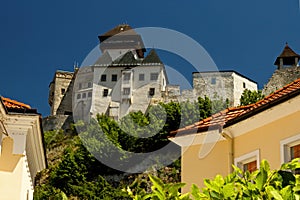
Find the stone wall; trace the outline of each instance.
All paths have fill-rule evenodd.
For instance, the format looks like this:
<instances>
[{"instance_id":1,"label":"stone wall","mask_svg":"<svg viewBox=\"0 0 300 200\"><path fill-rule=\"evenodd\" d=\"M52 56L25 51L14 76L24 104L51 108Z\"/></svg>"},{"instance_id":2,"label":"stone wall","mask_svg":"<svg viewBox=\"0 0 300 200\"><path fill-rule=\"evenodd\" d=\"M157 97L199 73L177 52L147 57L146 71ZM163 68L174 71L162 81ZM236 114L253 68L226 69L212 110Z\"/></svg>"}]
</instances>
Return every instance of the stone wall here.
<instances>
[{"instance_id":1,"label":"stone wall","mask_svg":"<svg viewBox=\"0 0 300 200\"><path fill-rule=\"evenodd\" d=\"M68 132L70 130L70 126L73 122L73 117L69 115L58 115L54 116L48 116L44 118L43 117L42 123L43 131L61 130L64 130Z\"/></svg>"},{"instance_id":2,"label":"stone wall","mask_svg":"<svg viewBox=\"0 0 300 200\"><path fill-rule=\"evenodd\" d=\"M299 78L300 78L300 67L294 66L290 66L292 67L286 67L279 69L276 70L271 77L268 82L264 87L263 92L264 95L268 95L272 93L290 83Z\"/></svg>"},{"instance_id":3,"label":"stone wall","mask_svg":"<svg viewBox=\"0 0 300 200\"><path fill-rule=\"evenodd\" d=\"M48 101L51 107L51 115L56 115L64 97L65 99L64 102L65 109L69 111L70 110L68 104L72 105L73 104L69 101L72 100L72 91L70 91L70 84L72 80L74 72L69 72L57 71L54 76L53 80L50 84L49 89L49 97ZM63 109L60 109L60 114L65 114L63 113ZM66 97L70 97L69 98L65 98Z\"/></svg>"},{"instance_id":4,"label":"stone wall","mask_svg":"<svg viewBox=\"0 0 300 200\"><path fill-rule=\"evenodd\" d=\"M227 98L229 101L230 106L234 106L234 82L232 74L234 74L231 72L212 72L208 73L193 73L193 85L195 92L194 92L196 96L204 98L206 96L210 98L211 100L222 99L225 101Z\"/></svg>"}]
</instances>

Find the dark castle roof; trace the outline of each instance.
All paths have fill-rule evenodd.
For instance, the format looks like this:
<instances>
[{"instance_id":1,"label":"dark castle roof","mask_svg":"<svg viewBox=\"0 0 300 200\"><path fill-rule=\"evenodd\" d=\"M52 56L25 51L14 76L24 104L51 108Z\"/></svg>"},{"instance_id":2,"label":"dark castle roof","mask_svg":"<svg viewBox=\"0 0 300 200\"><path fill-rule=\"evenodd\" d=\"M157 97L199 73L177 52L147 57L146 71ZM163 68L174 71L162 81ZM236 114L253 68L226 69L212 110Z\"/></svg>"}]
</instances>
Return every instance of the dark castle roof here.
<instances>
[{"instance_id":1,"label":"dark castle roof","mask_svg":"<svg viewBox=\"0 0 300 200\"><path fill-rule=\"evenodd\" d=\"M289 47L287 43L286 44L283 51L282 52L277 58L274 64L275 65L279 65L280 63L280 58L283 58L283 64L286 65L293 65L295 62L295 58L299 58L300 60L300 55L296 53Z\"/></svg>"},{"instance_id":2,"label":"dark castle roof","mask_svg":"<svg viewBox=\"0 0 300 200\"><path fill-rule=\"evenodd\" d=\"M112 66L133 66L148 65L152 65L163 64L158 55L154 49L152 49L144 59L136 59L134 55L131 51L126 52L126 53L115 60L113 62L108 52L106 52L101 56L99 58L95 63L95 65Z\"/></svg>"},{"instance_id":3,"label":"dark castle roof","mask_svg":"<svg viewBox=\"0 0 300 200\"><path fill-rule=\"evenodd\" d=\"M107 32L99 36L100 42L101 42L110 37L118 34L122 33L122 35L137 35L137 34L131 26L127 24L121 24L123 25L119 25L115 27Z\"/></svg>"},{"instance_id":4,"label":"dark castle roof","mask_svg":"<svg viewBox=\"0 0 300 200\"><path fill-rule=\"evenodd\" d=\"M154 49L152 49L147 56L143 61L142 63L153 64L151 63L155 63L158 64L156 63L162 64L162 61L160 59L158 55Z\"/></svg>"},{"instance_id":5,"label":"dark castle roof","mask_svg":"<svg viewBox=\"0 0 300 200\"><path fill-rule=\"evenodd\" d=\"M137 60L136 60L132 52L133 51L129 51L122 56L112 62L113 65L116 64L122 65L127 64L135 65L141 62Z\"/></svg>"}]
</instances>

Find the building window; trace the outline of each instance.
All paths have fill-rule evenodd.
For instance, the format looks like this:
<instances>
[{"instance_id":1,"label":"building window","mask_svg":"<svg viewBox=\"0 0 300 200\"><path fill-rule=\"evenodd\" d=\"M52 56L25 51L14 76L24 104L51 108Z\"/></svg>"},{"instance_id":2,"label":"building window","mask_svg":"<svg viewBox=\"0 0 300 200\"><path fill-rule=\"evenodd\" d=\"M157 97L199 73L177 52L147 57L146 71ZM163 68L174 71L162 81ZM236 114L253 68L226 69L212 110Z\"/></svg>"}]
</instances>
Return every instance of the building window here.
<instances>
[{"instance_id":1,"label":"building window","mask_svg":"<svg viewBox=\"0 0 300 200\"><path fill-rule=\"evenodd\" d=\"M246 84L247 83L243 82L243 88L246 88Z\"/></svg>"},{"instance_id":2,"label":"building window","mask_svg":"<svg viewBox=\"0 0 300 200\"><path fill-rule=\"evenodd\" d=\"M150 80L153 81L158 80L158 73L151 73L150 76Z\"/></svg>"},{"instance_id":3,"label":"building window","mask_svg":"<svg viewBox=\"0 0 300 200\"><path fill-rule=\"evenodd\" d=\"M139 81L144 81L145 79L145 75L143 74L139 74Z\"/></svg>"},{"instance_id":4,"label":"building window","mask_svg":"<svg viewBox=\"0 0 300 200\"><path fill-rule=\"evenodd\" d=\"M77 94L77 99L80 99L81 98L81 94Z\"/></svg>"},{"instance_id":5,"label":"building window","mask_svg":"<svg viewBox=\"0 0 300 200\"><path fill-rule=\"evenodd\" d=\"M82 89L82 83L79 83L79 89Z\"/></svg>"},{"instance_id":6,"label":"building window","mask_svg":"<svg viewBox=\"0 0 300 200\"><path fill-rule=\"evenodd\" d=\"M281 162L282 164L290 161L295 158L300 158L300 134L283 140L280 143L281 158Z\"/></svg>"},{"instance_id":7,"label":"building window","mask_svg":"<svg viewBox=\"0 0 300 200\"><path fill-rule=\"evenodd\" d=\"M90 82L88 82L88 88L91 88L92 87L92 83Z\"/></svg>"},{"instance_id":8,"label":"building window","mask_svg":"<svg viewBox=\"0 0 300 200\"><path fill-rule=\"evenodd\" d=\"M123 95L129 95L130 93L130 88L123 88Z\"/></svg>"},{"instance_id":9,"label":"building window","mask_svg":"<svg viewBox=\"0 0 300 200\"><path fill-rule=\"evenodd\" d=\"M299 134L292 137L285 139L280 142L281 163L284 164L282 163L288 162L296 158L300 158L300 134ZM295 171L292 171L296 174L300 174L300 169L296 169Z\"/></svg>"},{"instance_id":10,"label":"building window","mask_svg":"<svg viewBox=\"0 0 300 200\"><path fill-rule=\"evenodd\" d=\"M64 95L65 93L65 89L63 87L61 90L61 94Z\"/></svg>"},{"instance_id":11,"label":"building window","mask_svg":"<svg viewBox=\"0 0 300 200\"><path fill-rule=\"evenodd\" d=\"M107 97L108 95L108 89L104 89L103 92L103 97Z\"/></svg>"},{"instance_id":12,"label":"building window","mask_svg":"<svg viewBox=\"0 0 300 200\"><path fill-rule=\"evenodd\" d=\"M257 170L257 160L253 160L255 161L251 161L243 164L243 171L248 171L252 173L253 172L256 170Z\"/></svg>"},{"instance_id":13,"label":"building window","mask_svg":"<svg viewBox=\"0 0 300 200\"><path fill-rule=\"evenodd\" d=\"M150 88L149 90L149 94L150 96L154 96L155 92L155 88Z\"/></svg>"},{"instance_id":14,"label":"building window","mask_svg":"<svg viewBox=\"0 0 300 200\"><path fill-rule=\"evenodd\" d=\"M101 77L100 81L103 82L107 81L106 80L106 74L102 74Z\"/></svg>"},{"instance_id":15,"label":"building window","mask_svg":"<svg viewBox=\"0 0 300 200\"><path fill-rule=\"evenodd\" d=\"M117 74L112 74L111 81L115 81L113 82L117 81Z\"/></svg>"},{"instance_id":16,"label":"building window","mask_svg":"<svg viewBox=\"0 0 300 200\"><path fill-rule=\"evenodd\" d=\"M124 73L123 80L125 81L129 81L130 79L130 75L132 74L128 73Z\"/></svg>"},{"instance_id":17,"label":"building window","mask_svg":"<svg viewBox=\"0 0 300 200\"><path fill-rule=\"evenodd\" d=\"M88 92L88 97L92 97L92 92Z\"/></svg>"},{"instance_id":18,"label":"building window","mask_svg":"<svg viewBox=\"0 0 300 200\"><path fill-rule=\"evenodd\" d=\"M255 150L255 151L249 153L234 159L234 161L235 165L244 171L247 171L252 172L258 169L259 169L260 156L259 155L259 150Z\"/></svg>"},{"instance_id":19,"label":"building window","mask_svg":"<svg viewBox=\"0 0 300 200\"><path fill-rule=\"evenodd\" d=\"M214 85L216 84L216 78L214 77L212 78L211 79L211 84Z\"/></svg>"},{"instance_id":20,"label":"building window","mask_svg":"<svg viewBox=\"0 0 300 200\"><path fill-rule=\"evenodd\" d=\"M86 98L86 93L83 93L82 96L82 98Z\"/></svg>"}]
</instances>

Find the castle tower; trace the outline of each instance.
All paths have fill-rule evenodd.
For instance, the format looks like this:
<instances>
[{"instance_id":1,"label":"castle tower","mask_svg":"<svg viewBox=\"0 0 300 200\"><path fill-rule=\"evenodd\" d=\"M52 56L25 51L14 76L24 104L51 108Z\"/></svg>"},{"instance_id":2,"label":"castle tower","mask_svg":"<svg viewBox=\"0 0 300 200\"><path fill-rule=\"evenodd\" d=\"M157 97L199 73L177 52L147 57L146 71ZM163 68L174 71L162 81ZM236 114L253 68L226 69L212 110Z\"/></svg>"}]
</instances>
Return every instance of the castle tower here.
<instances>
[{"instance_id":1,"label":"castle tower","mask_svg":"<svg viewBox=\"0 0 300 200\"><path fill-rule=\"evenodd\" d=\"M283 51L282 52L277 58L274 64L278 66L278 70L279 69L283 68L283 66L298 66L299 58L300 60L300 55L294 52L288 45L288 43L286 43L286 46L285 46Z\"/></svg>"},{"instance_id":2,"label":"castle tower","mask_svg":"<svg viewBox=\"0 0 300 200\"><path fill-rule=\"evenodd\" d=\"M73 72L69 72L63 71L57 70L59 71L56 71L53 79L49 86L49 93L48 102L51 108L50 116L51 115L55 115L59 114L64 115L70 115L72 112L72 106L71 108L72 102L72 90L74 78L74 74Z\"/></svg>"},{"instance_id":3,"label":"castle tower","mask_svg":"<svg viewBox=\"0 0 300 200\"><path fill-rule=\"evenodd\" d=\"M277 69L273 74L269 81L264 87L263 91L261 92L265 95L268 95L277 90L299 78L300 78L300 68L298 64L300 59L300 55L298 54L289 47L287 43L286 44L281 54L277 57L275 62L274 65L277 65Z\"/></svg>"},{"instance_id":4,"label":"castle tower","mask_svg":"<svg viewBox=\"0 0 300 200\"><path fill-rule=\"evenodd\" d=\"M124 54L130 50L131 50L134 55L136 59L139 58L144 58L144 52L146 52L141 36L135 32L135 30L130 26L126 24L122 24L117 26L105 33L99 36L98 36L100 43L100 49L103 53L108 52L113 61L114 60Z\"/></svg>"}]
</instances>

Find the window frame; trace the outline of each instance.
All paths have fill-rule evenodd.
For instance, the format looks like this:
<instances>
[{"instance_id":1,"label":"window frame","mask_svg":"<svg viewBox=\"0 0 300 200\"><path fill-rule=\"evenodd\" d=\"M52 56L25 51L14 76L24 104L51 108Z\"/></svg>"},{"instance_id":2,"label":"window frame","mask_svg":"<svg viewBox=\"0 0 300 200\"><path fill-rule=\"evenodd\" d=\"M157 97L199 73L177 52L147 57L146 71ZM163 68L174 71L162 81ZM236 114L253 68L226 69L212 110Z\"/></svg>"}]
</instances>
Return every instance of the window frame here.
<instances>
[{"instance_id":1,"label":"window frame","mask_svg":"<svg viewBox=\"0 0 300 200\"><path fill-rule=\"evenodd\" d=\"M111 81L113 82L117 82L118 79L117 76L118 78L117 74L112 74L111 77Z\"/></svg>"},{"instance_id":2,"label":"window frame","mask_svg":"<svg viewBox=\"0 0 300 200\"><path fill-rule=\"evenodd\" d=\"M122 94L125 95L130 95L130 91L131 92L129 87L125 87L124 89L123 87L123 91ZM129 91L127 92L124 91Z\"/></svg>"},{"instance_id":3,"label":"window frame","mask_svg":"<svg viewBox=\"0 0 300 200\"><path fill-rule=\"evenodd\" d=\"M145 81L145 74L144 73L140 73L139 76L139 81Z\"/></svg>"},{"instance_id":4,"label":"window frame","mask_svg":"<svg viewBox=\"0 0 300 200\"><path fill-rule=\"evenodd\" d=\"M212 85L216 85L216 80L217 82L216 77L212 77L211 79L211 83Z\"/></svg>"},{"instance_id":5,"label":"window frame","mask_svg":"<svg viewBox=\"0 0 300 200\"><path fill-rule=\"evenodd\" d=\"M100 78L100 82L106 82L107 80L107 75L106 74L102 74Z\"/></svg>"},{"instance_id":6,"label":"window frame","mask_svg":"<svg viewBox=\"0 0 300 200\"><path fill-rule=\"evenodd\" d=\"M131 73L123 73L123 81L130 81L131 77Z\"/></svg>"},{"instance_id":7,"label":"window frame","mask_svg":"<svg viewBox=\"0 0 300 200\"><path fill-rule=\"evenodd\" d=\"M102 97L103 96L104 97L108 97L109 95L109 89L103 89Z\"/></svg>"},{"instance_id":8,"label":"window frame","mask_svg":"<svg viewBox=\"0 0 300 200\"><path fill-rule=\"evenodd\" d=\"M153 73L150 73L150 81L157 81L159 76L159 73L157 72ZM155 80L154 78L155 75Z\"/></svg>"},{"instance_id":9,"label":"window frame","mask_svg":"<svg viewBox=\"0 0 300 200\"><path fill-rule=\"evenodd\" d=\"M256 160L257 169L261 168L260 167L260 150L258 149L256 150L255 150L249 153L243 155L236 158L234 158L234 165L238 167L244 171L244 165L254 161Z\"/></svg>"},{"instance_id":10,"label":"window frame","mask_svg":"<svg viewBox=\"0 0 300 200\"><path fill-rule=\"evenodd\" d=\"M288 162L292 160L291 155L291 147L295 146L300 144L300 134L298 134L287 138L280 141L280 152L281 164Z\"/></svg>"},{"instance_id":11,"label":"window frame","mask_svg":"<svg viewBox=\"0 0 300 200\"><path fill-rule=\"evenodd\" d=\"M149 88L149 96L154 96L155 94L155 88Z\"/></svg>"}]
</instances>

